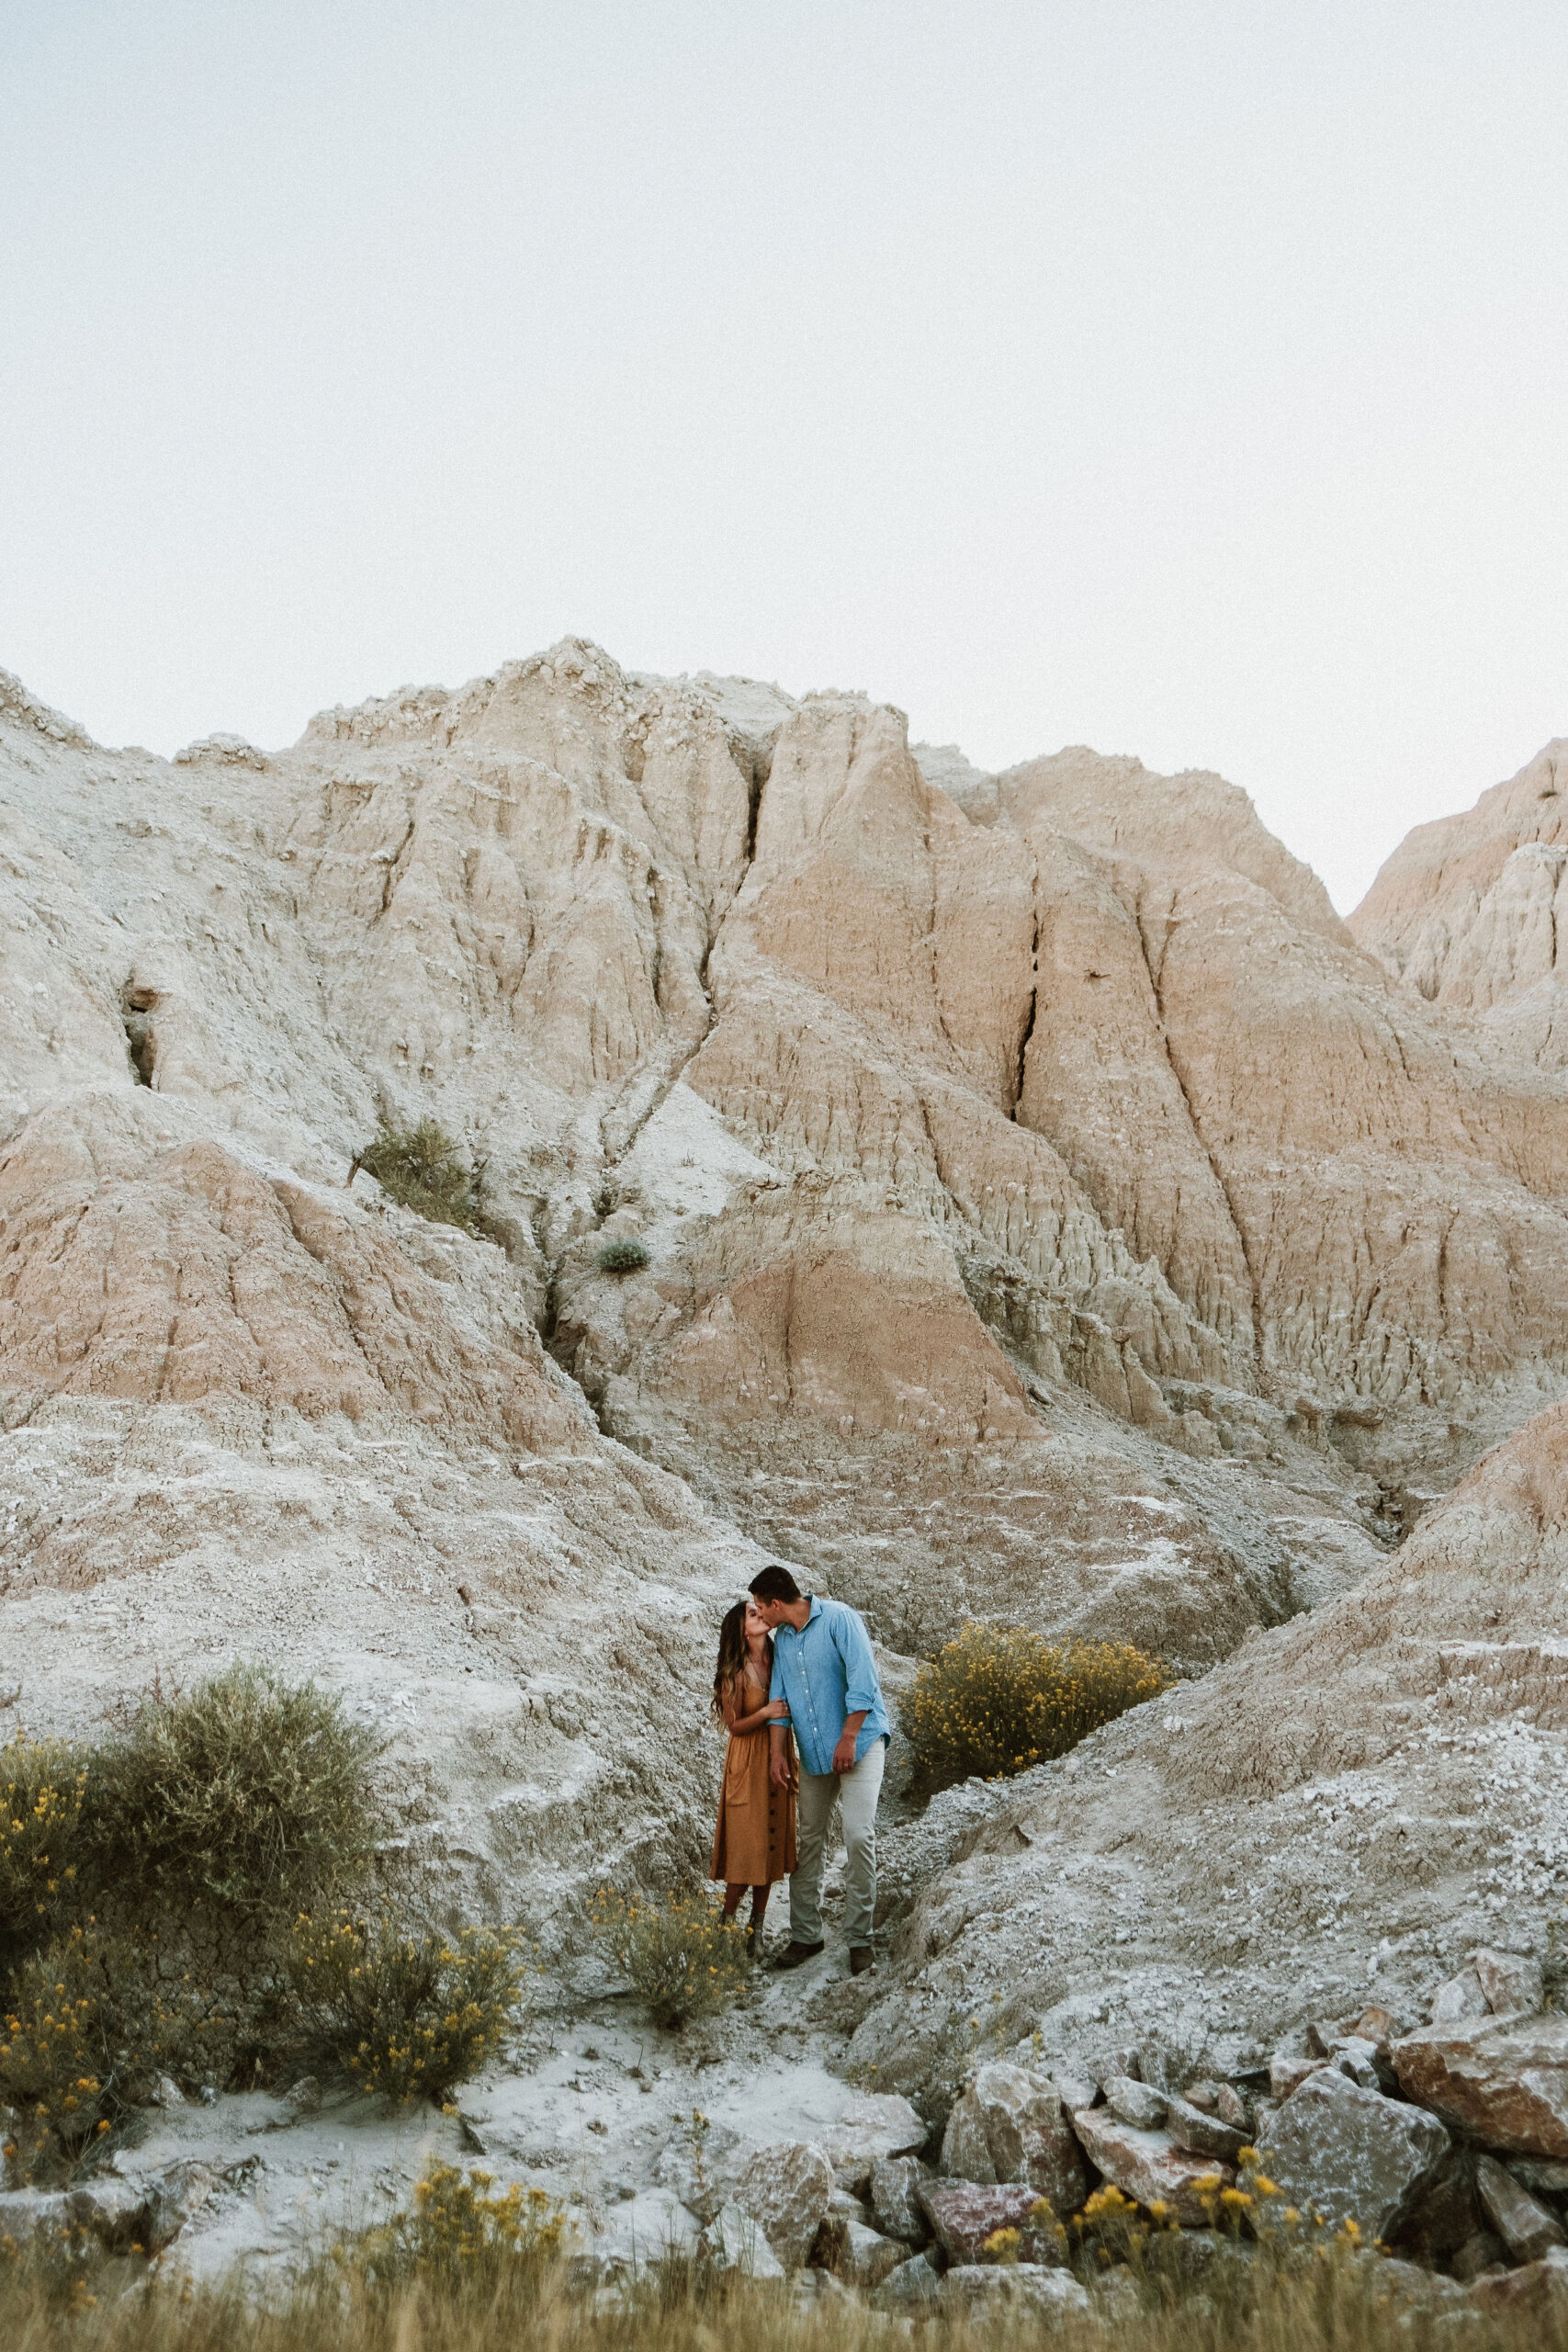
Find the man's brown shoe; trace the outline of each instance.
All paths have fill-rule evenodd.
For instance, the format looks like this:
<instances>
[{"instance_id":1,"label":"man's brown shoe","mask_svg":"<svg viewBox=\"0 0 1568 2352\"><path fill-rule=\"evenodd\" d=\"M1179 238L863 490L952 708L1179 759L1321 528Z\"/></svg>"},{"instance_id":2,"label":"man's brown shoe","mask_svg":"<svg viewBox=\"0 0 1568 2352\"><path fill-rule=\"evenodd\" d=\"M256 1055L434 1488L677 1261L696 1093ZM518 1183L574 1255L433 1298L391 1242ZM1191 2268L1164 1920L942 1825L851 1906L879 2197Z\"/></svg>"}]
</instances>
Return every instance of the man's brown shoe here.
<instances>
[{"instance_id":1,"label":"man's brown shoe","mask_svg":"<svg viewBox=\"0 0 1568 2352\"><path fill-rule=\"evenodd\" d=\"M805 1944L792 1939L774 1963L778 1970L789 1970L797 1967L824 1951L824 1940Z\"/></svg>"},{"instance_id":2,"label":"man's brown shoe","mask_svg":"<svg viewBox=\"0 0 1568 2352\"><path fill-rule=\"evenodd\" d=\"M850 1954L851 1975L857 1976L872 1968L874 1961L874 1951L869 1945L852 1949Z\"/></svg>"}]
</instances>

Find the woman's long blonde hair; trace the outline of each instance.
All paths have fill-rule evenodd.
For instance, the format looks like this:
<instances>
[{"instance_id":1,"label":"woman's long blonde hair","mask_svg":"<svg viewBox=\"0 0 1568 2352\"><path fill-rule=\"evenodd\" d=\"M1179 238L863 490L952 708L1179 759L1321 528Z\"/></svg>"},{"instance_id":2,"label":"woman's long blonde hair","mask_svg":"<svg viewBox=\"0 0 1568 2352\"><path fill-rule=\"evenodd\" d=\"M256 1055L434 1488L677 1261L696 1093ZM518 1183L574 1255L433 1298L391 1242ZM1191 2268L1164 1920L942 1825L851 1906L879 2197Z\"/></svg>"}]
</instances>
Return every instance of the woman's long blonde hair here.
<instances>
[{"instance_id":1,"label":"woman's long blonde hair","mask_svg":"<svg viewBox=\"0 0 1568 2352\"><path fill-rule=\"evenodd\" d=\"M713 1712L721 1722L724 1718L725 1695L738 1685L749 1660L746 1627L747 1600L741 1599L728 1611L720 1626L716 1666L714 1683ZM766 1636L764 1653L770 1683L773 1659L773 1636Z\"/></svg>"}]
</instances>

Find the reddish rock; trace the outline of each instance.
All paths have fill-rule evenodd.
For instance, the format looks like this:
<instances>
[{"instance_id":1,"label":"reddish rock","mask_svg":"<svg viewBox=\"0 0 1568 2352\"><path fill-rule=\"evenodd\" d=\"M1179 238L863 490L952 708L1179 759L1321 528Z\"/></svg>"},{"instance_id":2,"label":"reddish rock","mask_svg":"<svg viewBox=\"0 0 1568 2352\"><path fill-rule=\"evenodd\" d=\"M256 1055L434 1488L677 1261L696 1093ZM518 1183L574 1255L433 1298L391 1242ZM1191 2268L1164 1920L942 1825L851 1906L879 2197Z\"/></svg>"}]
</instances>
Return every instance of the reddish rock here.
<instances>
[{"instance_id":1,"label":"reddish rock","mask_svg":"<svg viewBox=\"0 0 1568 2352\"><path fill-rule=\"evenodd\" d=\"M1018 2229L1024 2235L1021 2252L1027 2259L1049 2264L1066 2259L1054 2227L1040 2230L1031 2220L1043 2193L1027 2184L986 2185L961 2181L932 2181L919 2185L917 2194L940 2247L951 2264L968 2264L979 2261L986 2240L999 2229Z\"/></svg>"},{"instance_id":2,"label":"reddish rock","mask_svg":"<svg viewBox=\"0 0 1568 2352\"><path fill-rule=\"evenodd\" d=\"M1472 2302L1487 2314L1509 2319L1529 2318L1545 2324L1568 2323L1568 2254L1554 2252L1542 2259L1509 2272L1475 2278L1469 2290Z\"/></svg>"},{"instance_id":3,"label":"reddish rock","mask_svg":"<svg viewBox=\"0 0 1568 2352\"><path fill-rule=\"evenodd\" d=\"M1049 2078L1007 2062L994 2062L979 2068L953 2109L942 2145L942 2171L955 2177L982 2184L1025 2183L1048 2199L1059 2215L1076 2211L1088 2188L1077 2142L1066 2117L1057 2087Z\"/></svg>"},{"instance_id":4,"label":"reddish rock","mask_svg":"<svg viewBox=\"0 0 1568 2352\"><path fill-rule=\"evenodd\" d=\"M1404 2093L1487 2147L1513 2154L1549 2157L1568 2157L1568 2016L1551 2014L1524 2020L1491 2019L1405 2036L1391 2045L1391 2056Z\"/></svg>"},{"instance_id":5,"label":"reddish rock","mask_svg":"<svg viewBox=\"0 0 1568 2352\"><path fill-rule=\"evenodd\" d=\"M1167 2132L1145 2131L1122 2123L1105 2109L1074 2112L1072 2125L1090 2160L1111 2184L1143 2206L1166 2205L1181 2226L1203 2227L1211 2218L1195 2184L1224 2187L1234 2183L1234 2169L1224 2163L1179 2147Z\"/></svg>"},{"instance_id":6,"label":"reddish rock","mask_svg":"<svg viewBox=\"0 0 1568 2352\"><path fill-rule=\"evenodd\" d=\"M1529 1956L1483 1949L1472 1954L1472 1967L1492 2010L1498 2014L1530 2015L1540 2012L1546 2005L1543 1972L1540 1961Z\"/></svg>"}]
</instances>

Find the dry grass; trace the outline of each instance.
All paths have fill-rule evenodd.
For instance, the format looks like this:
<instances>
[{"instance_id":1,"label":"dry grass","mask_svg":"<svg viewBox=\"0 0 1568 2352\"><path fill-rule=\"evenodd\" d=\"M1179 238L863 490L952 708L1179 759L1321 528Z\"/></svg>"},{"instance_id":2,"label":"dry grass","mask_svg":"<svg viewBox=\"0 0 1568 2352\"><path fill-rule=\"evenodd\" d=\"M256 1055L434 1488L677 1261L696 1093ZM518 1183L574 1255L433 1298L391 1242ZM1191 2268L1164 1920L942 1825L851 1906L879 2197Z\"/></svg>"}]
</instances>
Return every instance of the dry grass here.
<instances>
[{"instance_id":1,"label":"dry grass","mask_svg":"<svg viewBox=\"0 0 1568 2352\"><path fill-rule=\"evenodd\" d=\"M929 1787L942 1787L976 1775L990 1779L1011 1775L1064 1754L1097 1727L1159 1693L1168 1679L1160 1665L1129 1645L1073 1643L1057 1646L1024 1628L976 1622L921 1667L902 1713L922 1781Z\"/></svg>"},{"instance_id":2,"label":"dry grass","mask_svg":"<svg viewBox=\"0 0 1568 2352\"><path fill-rule=\"evenodd\" d=\"M887 2352L887 2324L864 2307L835 2301L814 2312L798 2310L787 2291L742 2280L715 2280L679 2262L654 2268L619 2312L602 2311L570 2290L568 2267L533 2253L497 2260L493 2243L480 2258L414 2258L377 2276L354 2258L324 2263L291 2294L263 2309L238 2286L183 2293L175 2280L149 2281L143 2292L125 2292L127 2281L0 2261L0 2340L15 2352L714 2352L728 2343L772 2352ZM1372 2262L1325 2258L1291 2267L1260 2262L1194 2292L1118 2270L1123 2292L1093 2316L1047 2323L1018 2316L984 2328L935 2320L919 2338L934 2352L1022 2352L1048 2343L1055 2352L1431 2352L1459 2343L1469 2352L1568 2352L1568 2327L1547 2317L1451 2322L1399 2301Z\"/></svg>"}]
</instances>

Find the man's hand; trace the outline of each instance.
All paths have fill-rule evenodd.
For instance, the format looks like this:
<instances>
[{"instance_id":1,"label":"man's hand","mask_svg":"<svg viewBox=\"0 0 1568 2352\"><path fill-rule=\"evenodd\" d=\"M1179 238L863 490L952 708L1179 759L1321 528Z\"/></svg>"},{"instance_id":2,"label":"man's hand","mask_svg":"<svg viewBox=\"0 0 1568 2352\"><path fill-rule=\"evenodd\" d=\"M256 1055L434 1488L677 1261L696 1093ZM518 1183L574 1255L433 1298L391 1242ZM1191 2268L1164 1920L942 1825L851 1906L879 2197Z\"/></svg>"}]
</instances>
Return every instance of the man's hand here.
<instances>
[{"instance_id":1,"label":"man's hand","mask_svg":"<svg viewBox=\"0 0 1568 2352\"><path fill-rule=\"evenodd\" d=\"M783 1726L775 1724L770 1725L770 1779L772 1786L782 1791L790 1786L790 1767L787 1733Z\"/></svg>"},{"instance_id":2,"label":"man's hand","mask_svg":"<svg viewBox=\"0 0 1568 2352\"><path fill-rule=\"evenodd\" d=\"M867 1710L857 1710L847 1717L843 1730L833 1752L832 1770L840 1775L850 1772L854 1767L856 1758L855 1751L859 1735L864 1722Z\"/></svg>"}]
</instances>

